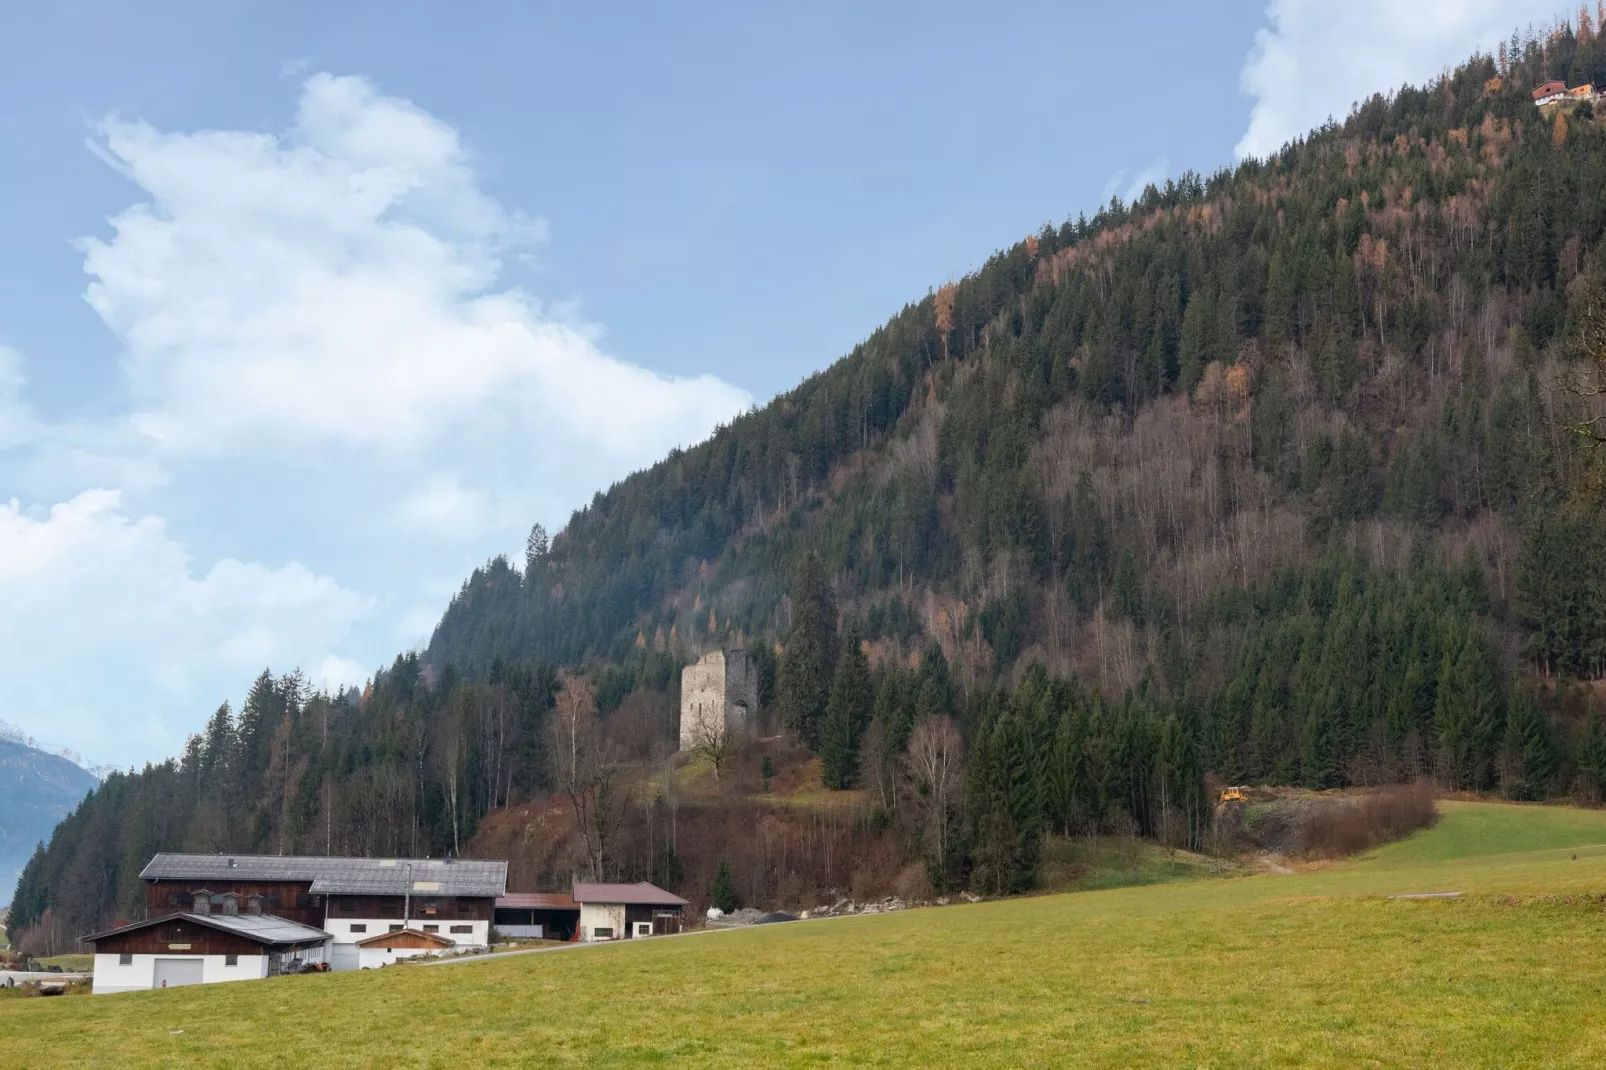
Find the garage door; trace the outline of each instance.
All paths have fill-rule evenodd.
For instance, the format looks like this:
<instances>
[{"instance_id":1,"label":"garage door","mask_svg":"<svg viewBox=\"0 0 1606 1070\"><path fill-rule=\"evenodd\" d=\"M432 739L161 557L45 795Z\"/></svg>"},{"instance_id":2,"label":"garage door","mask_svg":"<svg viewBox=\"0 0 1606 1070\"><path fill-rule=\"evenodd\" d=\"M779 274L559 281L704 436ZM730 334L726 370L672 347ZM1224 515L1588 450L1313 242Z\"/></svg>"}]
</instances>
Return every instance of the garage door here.
<instances>
[{"instance_id":1,"label":"garage door","mask_svg":"<svg viewBox=\"0 0 1606 1070\"><path fill-rule=\"evenodd\" d=\"M332 950L331 967L333 971L345 971L358 970L360 963L359 947L353 943L336 943L330 946Z\"/></svg>"},{"instance_id":2,"label":"garage door","mask_svg":"<svg viewBox=\"0 0 1606 1070\"><path fill-rule=\"evenodd\" d=\"M179 959L159 958L155 962L154 984L156 988L169 988L203 983L203 961L198 958Z\"/></svg>"}]
</instances>

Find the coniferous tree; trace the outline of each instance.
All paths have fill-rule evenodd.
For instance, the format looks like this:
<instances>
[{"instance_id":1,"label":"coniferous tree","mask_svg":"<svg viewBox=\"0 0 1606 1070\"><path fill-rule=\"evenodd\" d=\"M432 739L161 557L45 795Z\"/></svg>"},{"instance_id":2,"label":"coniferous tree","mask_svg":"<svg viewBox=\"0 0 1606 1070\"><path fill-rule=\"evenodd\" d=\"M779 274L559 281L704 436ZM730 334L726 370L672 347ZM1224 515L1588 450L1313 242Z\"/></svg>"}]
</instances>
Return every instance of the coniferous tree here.
<instances>
[{"instance_id":1,"label":"coniferous tree","mask_svg":"<svg viewBox=\"0 0 1606 1070\"><path fill-rule=\"evenodd\" d=\"M1501 756L1502 772L1501 790L1510 798L1528 800L1542 799L1548 796L1557 761L1555 743L1549 721L1527 690L1519 686L1513 689L1509 700L1505 738Z\"/></svg>"},{"instance_id":2,"label":"coniferous tree","mask_svg":"<svg viewBox=\"0 0 1606 1070\"><path fill-rule=\"evenodd\" d=\"M735 889L733 877L727 859L721 858L710 893L711 904L728 915L740 908L740 899Z\"/></svg>"},{"instance_id":3,"label":"coniferous tree","mask_svg":"<svg viewBox=\"0 0 1606 1070\"><path fill-rule=\"evenodd\" d=\"M831 687L837 644L837 626L835 602L820 557L811 550L801 558L791 586L792 621L780 668L778 687L783 726L812 748L817 749L820 741L820 728Z\"/></svg>"},{"instance_id":4,"label":"coniferous tree","mask_svg":"<svg viewBox=\"0 0 1606 1070\"><path fill-rule=\"evenodd\" d=\"M837 659L821 734L820 750L823 782L827 788L842 789L852 787L857 774L860 743L869 721L874 700L868 667L856 625L850 622L844 630L842 646Z\"/></svg>"}]
</instances>

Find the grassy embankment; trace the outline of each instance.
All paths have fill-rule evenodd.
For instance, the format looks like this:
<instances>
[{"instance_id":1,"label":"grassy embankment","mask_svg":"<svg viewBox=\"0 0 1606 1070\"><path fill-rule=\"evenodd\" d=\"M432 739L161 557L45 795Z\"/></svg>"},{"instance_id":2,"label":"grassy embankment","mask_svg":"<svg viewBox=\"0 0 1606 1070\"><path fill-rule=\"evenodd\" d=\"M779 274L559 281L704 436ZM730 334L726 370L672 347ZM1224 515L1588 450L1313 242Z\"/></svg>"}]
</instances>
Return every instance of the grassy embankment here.
<instances>
[{"instance_id":1,"label":"grassy embankment","mask_svg":"<svg viewBox=\"0 0 1606 1070\"><path fill-rule=\"evenodd\" d=\"M105 1066L384 1067L674 1064L704 1066L799 1065L824 1061L887 1065L1407 1065L1594 1066L1606 1060L1606 812L1449 802L1439 826L1361 858L1298 874L1193 881L805 923L428 968L415 967L95 998L10 1001L0 1009L0 1048L20 1066L58 1061L64 1036L83 1060ZM1389 893L1465 892L1460 899L1390 900Z\"/></svg>"}]
</instances>

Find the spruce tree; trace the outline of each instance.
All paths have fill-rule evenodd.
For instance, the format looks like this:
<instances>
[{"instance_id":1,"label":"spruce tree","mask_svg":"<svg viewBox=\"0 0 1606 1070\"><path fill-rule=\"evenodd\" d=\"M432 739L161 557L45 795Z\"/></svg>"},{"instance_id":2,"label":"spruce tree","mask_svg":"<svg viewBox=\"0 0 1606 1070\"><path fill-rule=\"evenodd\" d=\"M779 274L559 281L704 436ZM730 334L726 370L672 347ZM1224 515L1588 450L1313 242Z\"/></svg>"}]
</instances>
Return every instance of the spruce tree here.
<instances>
[{"instance_id":1,"label":"spruce tree","mask_svg":"<svg viewBox=\"0 0 1606 1070\"><path fill-rule=\"evenodd\" d=\"M1511 799L1541 800L1547 796L1556 765L1555 747L1549 721L1531 695L1523 687L1514 687L1510 698L1502 757L1502 790Z\"/></svg>"},{"instance_id":2,"label":"spruce tree","mask_svg":"<svg viewBox=\"0 0 1606 1070\"><path fill-rule=\"evenodd\" d=\"M711 890L710 897L712 905L728 915L740 908L740 900L735 890L732 874L727 859L721 858Z\"/></svg>"},{"instance_id":3,"label":"spruce tree","mask_svg":"<svg viewBox=\"0 0 1606 1070\"><path fill-rule=\"evenodd\" d=\"M837 643L836 607L823 564L817 554L811 551L802 556L794 576L791 593L791 626L781 664L778 685L783 727L796 735L811 749L819 749L820 729L831 687Z\"/></svg>"},{"instance_id":4,"label":"spruce tree","mask_svg":"<svg viewBox=\"0 0 1606 1070\"><path fill-rule=\"evenodd\" d=\"M868 667L856 626L850 623L845 630L828 700L820 744L823 782L828 789L844 789L852 786L857 772L859 747L871 713L873 697Z\"/></svg>"}]
</instances>

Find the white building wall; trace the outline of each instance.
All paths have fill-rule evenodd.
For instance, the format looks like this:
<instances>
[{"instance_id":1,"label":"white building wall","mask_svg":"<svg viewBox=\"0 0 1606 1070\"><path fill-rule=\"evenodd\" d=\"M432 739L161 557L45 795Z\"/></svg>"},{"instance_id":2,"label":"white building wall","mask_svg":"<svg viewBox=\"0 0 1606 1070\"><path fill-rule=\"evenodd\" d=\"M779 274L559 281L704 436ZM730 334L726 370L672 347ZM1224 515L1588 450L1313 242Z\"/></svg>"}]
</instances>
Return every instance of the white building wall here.
<instances>
[{"instance_id":1,"label":"white building wall","mask_svg":"<svg viewBox=\"0 0 1606 1070\"><path fill-rule=\"evenodd\" d=\"M267 977L268 961L267 955L239 955L235 966L227 966L225 955L188 955L170 952L161 954L134 954L130 965L121 965L119 954L95 954L92 987L93 995L149 989L153 987L157 959L200 959L203 964L202 984L261 979Z\"/></svg>"},{"instance_id":2,"label":"white building wall","mask_svg":"<svg viewBox=\"0 0 1606 1070\"><path fill-rule=\"evenodd\" d=\"M613 930L611 939L621 939L625 937L626 915L626 907L622 904L583 903L580 908L581 940L588 942L599 939L595 934L595 929L604 928ZM600 937L605 940L611 937Z\"/></svg>"},{"instance_id":3,"label":"white building wall","mask_svg":"<svg viewBox=\"0 0 1606 1070\"><path fill-rule=\"evenodd\" d=\"M431 918L423 919L415 917L404 923L397 919L327 918L324 929L333 935L336 943L352 943L391 931L392 926L421 929L426 925L439 925L438 935L453 942L461 949L488 947L491 923L485 920L475 921L455 921ZM466 933L452 933L452 926L466 926L471 930ZM352 926L365 926L364 930L354 930Z\"/></svg>"}]
</instances>

